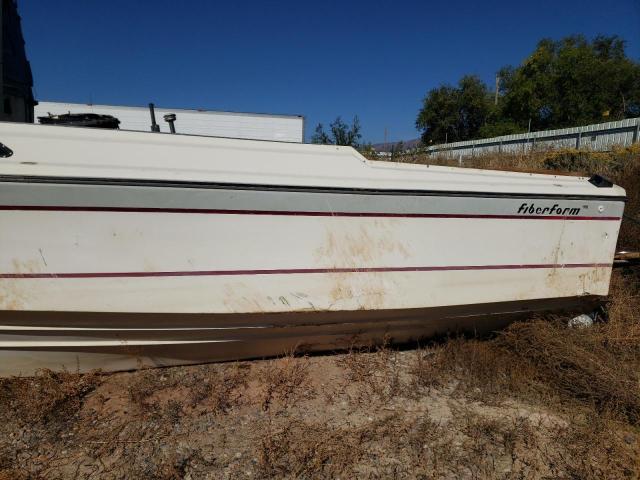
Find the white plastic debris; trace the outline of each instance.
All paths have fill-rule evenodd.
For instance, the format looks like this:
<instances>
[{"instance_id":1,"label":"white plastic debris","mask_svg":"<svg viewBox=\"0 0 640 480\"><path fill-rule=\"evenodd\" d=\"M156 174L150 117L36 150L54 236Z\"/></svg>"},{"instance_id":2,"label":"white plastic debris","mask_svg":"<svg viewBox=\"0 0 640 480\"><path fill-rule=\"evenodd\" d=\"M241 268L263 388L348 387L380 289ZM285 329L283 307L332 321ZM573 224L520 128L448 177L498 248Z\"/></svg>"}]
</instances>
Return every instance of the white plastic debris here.
<instances>
[{"instance_id":1,"label":"white plastic debris","mask_svg":"<svg viewBox=\"0 0 640 480\"><path fill-rule=\"evenodd\" d=\"M594 321L593 317L588 314L582 314L573 318L568 321L568 326L571 328L587 328L593 326Z\"/></svg>"}]
</instances>

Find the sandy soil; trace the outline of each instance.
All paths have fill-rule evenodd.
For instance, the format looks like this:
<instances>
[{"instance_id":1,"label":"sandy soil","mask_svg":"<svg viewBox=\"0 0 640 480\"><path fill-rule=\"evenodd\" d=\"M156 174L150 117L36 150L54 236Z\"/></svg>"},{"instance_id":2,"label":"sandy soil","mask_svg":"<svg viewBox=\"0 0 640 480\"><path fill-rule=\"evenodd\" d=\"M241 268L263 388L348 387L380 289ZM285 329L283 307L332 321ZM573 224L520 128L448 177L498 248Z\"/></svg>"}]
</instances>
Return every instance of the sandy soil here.
<instances>
[{"instance_id":1,"label":"sandy soil","mask_svg":"<svg viewBox=\"0 0 640 480\"><path fill-rule=\"evenodd\" d=\"M0 429L0 479L41 478L160 478L471 478L575 478L574 473L616 472L633 479L632 455L639 453L636 432L612 433L624 437L609 460L607 450L572 451L572 437L579 433L574 420L507 396L500 399L478 387L460 389L459 381L425 381L425 364L439 351L430 349L401 351L383 350L311 357L286 357L272 360L161 369L89 377L86 395L70 386L78 384L78 376L56 377L54 382L44 376L28 380L34 409L21 411L22 418L6 418ZM72 394L46 411L37 395L55 397L59 387ZM593 458L581 458L588 452Z\"/></svg>"}]
</instances>

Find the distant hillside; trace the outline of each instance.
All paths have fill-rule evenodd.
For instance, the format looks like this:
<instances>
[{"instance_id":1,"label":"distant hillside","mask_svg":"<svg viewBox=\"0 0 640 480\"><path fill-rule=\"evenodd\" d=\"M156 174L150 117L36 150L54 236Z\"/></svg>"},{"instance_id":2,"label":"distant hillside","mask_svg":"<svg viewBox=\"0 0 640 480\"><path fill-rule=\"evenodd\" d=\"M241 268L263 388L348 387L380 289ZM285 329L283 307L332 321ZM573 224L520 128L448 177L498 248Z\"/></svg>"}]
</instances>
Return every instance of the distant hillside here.
<instances>
[{"instance_id":1,"label":"distant hillside","mask_svg":"<svg viewBox=\"0 0 640 480\"><path fill-rule=\"evenodd\" d=\"M396 146L402 143L404 149L410 149L418 147L421 143L421 141L418 137L418 139L414 139L400 142L391 142L374 144L373 147L377 152L390 152L394 146Z\"/></svg>"}]
</instances>

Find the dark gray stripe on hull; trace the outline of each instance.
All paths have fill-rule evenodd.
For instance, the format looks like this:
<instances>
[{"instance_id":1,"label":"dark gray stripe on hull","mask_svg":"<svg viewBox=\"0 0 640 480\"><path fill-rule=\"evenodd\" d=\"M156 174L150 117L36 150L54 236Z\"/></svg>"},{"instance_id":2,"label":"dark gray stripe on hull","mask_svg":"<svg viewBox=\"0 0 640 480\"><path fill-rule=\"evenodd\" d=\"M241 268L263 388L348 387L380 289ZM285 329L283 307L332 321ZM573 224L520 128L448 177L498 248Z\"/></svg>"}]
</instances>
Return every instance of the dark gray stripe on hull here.
<instances>
[{"instance_id":1,"label":"dark gray stripe on hull","mask_svg":"<svg viewBox=\"0 0 640 480\"><path fill-rule=\"evenodd\" d=\"M3 183L0 189L0 206L6 210L18 209L67 210L71 212L93 211L97 214L104 212L138 213L201 213L285 215L388 217L460 217L530 219L569 219L573 217L594 220L616 220L622 215L624 203L615 198L599 199L595 196L580 200L560 198L541 199L534 196L520 198L506 196L471 198L452 194L425 195L408 192L373 195L354 191L344 192L262 190L219 188L214 189L159 186L152 188L143 186L30 183Z\"/></svg>"},{"instance_id":2,"label":"dark gray stripe on hull","mask_svg":"<svg viewBox=\"0 0 640 480\"><path fill-rule=\"evenodd\" d=\"M444 190L418 190L382 189L343 187L330 187L275 185L223 183L186 181L177 181L134 179L118 179L77 177L55 177L0 175L0 182L76 185L90 185L174 188L240 190L291 192L331 193L346 194L369 195L429 196L495 198L525 198L548 199L611 201L625 202L627 197L617 196L552 194L504 193L492 192L479 192Z\"/></svg>"}]
</instances>

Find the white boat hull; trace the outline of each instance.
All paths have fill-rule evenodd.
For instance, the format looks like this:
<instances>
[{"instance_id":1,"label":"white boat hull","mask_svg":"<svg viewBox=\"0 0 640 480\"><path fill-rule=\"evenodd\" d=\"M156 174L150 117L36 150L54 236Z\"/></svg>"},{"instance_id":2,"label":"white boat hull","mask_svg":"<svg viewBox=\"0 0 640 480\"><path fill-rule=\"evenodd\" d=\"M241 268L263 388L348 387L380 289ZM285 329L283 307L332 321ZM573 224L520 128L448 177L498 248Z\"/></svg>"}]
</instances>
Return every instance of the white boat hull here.
<instances>
[{"instance_id":1,"label":"white boat hull","mask_svg":"<svg viewBox=\"0 0 640 480\"><path fill-rule=\"evenodd\" d=\"M0 375L29 374L40 368L121 370L146 365L165 365L277 355L295 348L309 350L342 348L355 341L366 342L388 337L403 342L459 329L489 330L530 312L561 308L583 309L607 293L623 205L622 198L600 194L564 193L433 190L266 185L181 181L10 174L0 182Z\"/></svg>"}]
</instances>

